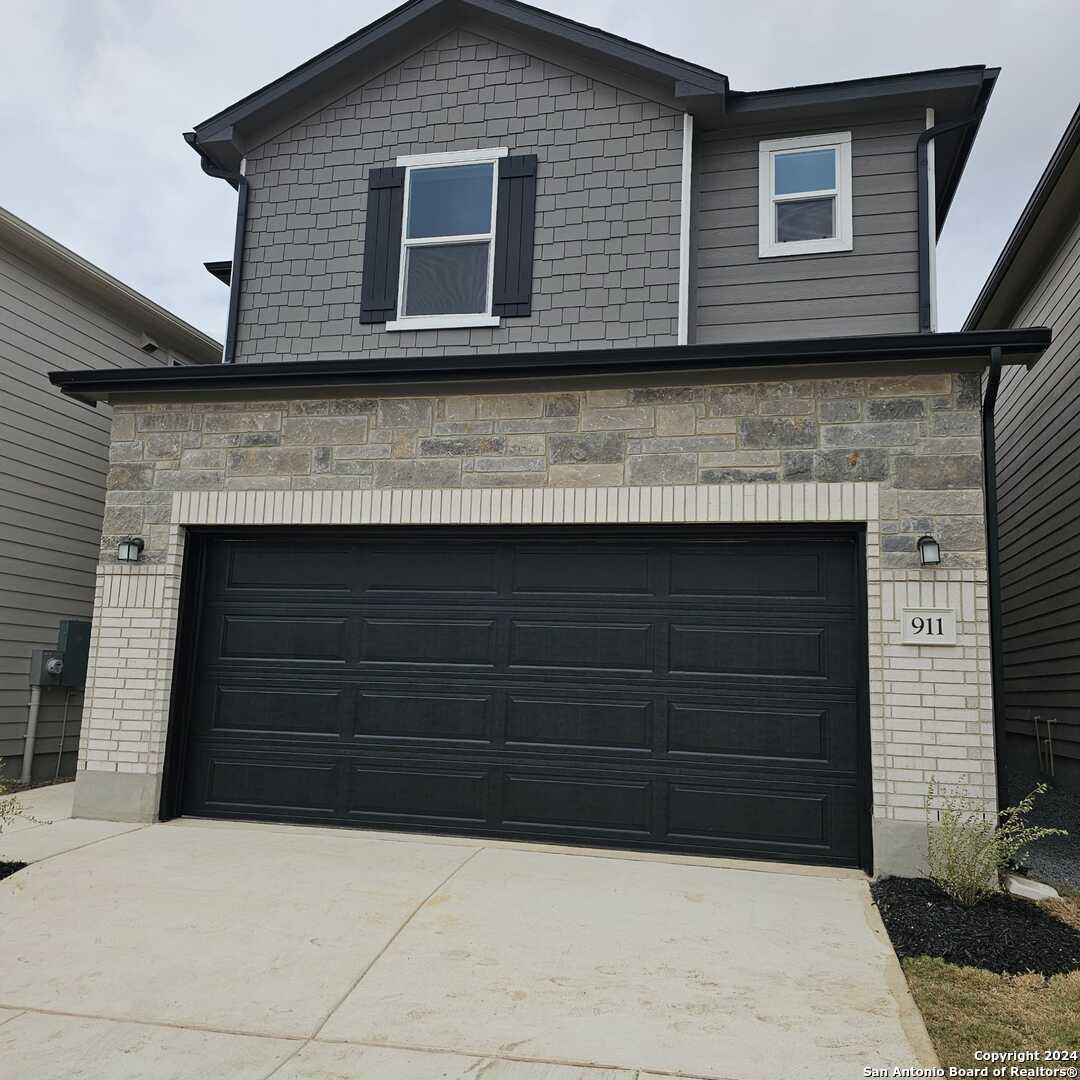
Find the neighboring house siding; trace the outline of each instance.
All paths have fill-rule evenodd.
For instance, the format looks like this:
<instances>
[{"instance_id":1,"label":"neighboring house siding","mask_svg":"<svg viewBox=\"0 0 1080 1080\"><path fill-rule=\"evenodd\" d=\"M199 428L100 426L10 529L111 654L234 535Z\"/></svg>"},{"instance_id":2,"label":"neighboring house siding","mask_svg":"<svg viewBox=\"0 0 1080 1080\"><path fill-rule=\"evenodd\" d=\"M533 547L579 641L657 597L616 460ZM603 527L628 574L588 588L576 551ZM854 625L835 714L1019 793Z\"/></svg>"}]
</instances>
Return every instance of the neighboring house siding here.
<instances>
[{"instance_id":1,"label":"neighboring house siding","mask_svg":"<svg viewBox=\"0 0 1080 1080\"><path fill-rule=\"evenodd\" d=\"M1021 752L1020 762L1030 767L1035 763L1033 716L1058 720L1053 732L1055 756L1075 781L1080 781L1080 588L1077 584L1080 567L1080 391L1080 222L1058 249L1012 321L1013 326L1050 326L1053 330L1053 342L1034 369L1010 368L1003 379L996 412L1004 644L1005 648L1007 715L1015 749Z\"/></svg>"},{"instance_id":2,"label":"neighboring house siding","mask_svg":"<svg viewBox=\"0 0 1080 1080\"><path fill-rule=\"evenodd\" d=\"M692 244L694 267L692 306L693 341L706 343L917 331L918 289L917 267L916 138L926 125L924 115L910 113L884 116L872 123L840 117L817 121L739 127L704 133L695 139ZM852 132L852 185L854 245L852 252L765 258L758 257L758 148L760 140L838 131Z\"/></svg>"},{"instance_id":3,"label":"neighboring house siding","mask_svg":"<svg viewBox=\"0 0 1080 1080\"><path fill-rule=\"evenodd\" d=\"M456 30L248 154L246 165L250 194L236 360L240 362L483 351L525 351L551 347L644 346L676 344L677 328L682 113L465 31ZM536 246L531 316L504 319L499 328L394 332L358 320L369 169L395 164L396 155L491 147L538 155Z\"/></svg>"},{"instance_id":4,"label":"neighboring house siding","mask_svg":"<svg viewBox=\"0 0 1080 1080\"><path fill-rule=\"evenodd\" d=\"M120 323L68 285L35 267L24 257L0 248L0 751L6 775L19 774L27 716L29 659L32 648L55 646L58 623L65 618L90 619L109 450L109 408L87 406L64 396L46 380L48 371L162 364L165 351L152 358L140 349L138 331ZM66 693L49 689L43 697L34 777L43 778L55 772ZM82 692L74 690L68 703L64 766L71 773L79 728Z\"/></svg>"}]
</instances>

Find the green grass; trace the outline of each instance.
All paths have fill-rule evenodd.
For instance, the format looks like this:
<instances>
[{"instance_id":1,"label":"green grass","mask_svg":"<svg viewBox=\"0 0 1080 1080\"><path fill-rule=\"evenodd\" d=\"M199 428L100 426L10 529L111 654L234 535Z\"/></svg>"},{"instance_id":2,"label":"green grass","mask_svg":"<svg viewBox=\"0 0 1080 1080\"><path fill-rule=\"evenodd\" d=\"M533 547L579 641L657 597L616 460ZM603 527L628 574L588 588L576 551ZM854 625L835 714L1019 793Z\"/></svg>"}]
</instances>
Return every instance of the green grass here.
<instances>
[{"instance_id":1,"label":"green grass","mask_svg":"<svg viewBox=\"0 0 1080 1080\"><path fill-rule=\"evenodd\" d=\"M943 1067L983 1067L987 1062L975 1059L975 1051L1080 1049L1080 970L1047 979L1038 975L1000 975L980 969L951 965L938 958L920 957L902 962L905 973Z\"/></svg>"}]
</instances>

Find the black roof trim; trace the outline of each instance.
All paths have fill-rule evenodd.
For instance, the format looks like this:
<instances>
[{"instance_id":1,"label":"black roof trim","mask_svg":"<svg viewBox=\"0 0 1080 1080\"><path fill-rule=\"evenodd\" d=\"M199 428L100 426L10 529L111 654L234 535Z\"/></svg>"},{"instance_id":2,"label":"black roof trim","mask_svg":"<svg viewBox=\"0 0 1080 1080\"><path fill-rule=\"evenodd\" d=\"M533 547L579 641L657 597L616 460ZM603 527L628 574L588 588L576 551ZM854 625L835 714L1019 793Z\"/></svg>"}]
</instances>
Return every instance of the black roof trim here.
<instances>
[{"instance_id":1,"label":"black roof trim","mask_svg":"<svg viewBox=\"0 0 1080 1080\"><path fill-rule=\"evenodd\" d=\"M978 114L978 119L974 123L962 128L951 136L939 136L936 141L938 145L935 159L936 189L936 232L939 237L950 209L976 138L982 126L982 122L1001 69L995 67L984 69L982 82L976 91L970 107L970 114ZM945 156L951 142L953 146L952 158ZM939 123L949 118L938 116L935 123Z\"/></svg>"},{"instance_id":2,"label":"black roof trim","mask_svg":"<svg viewBox=\"0 0 1080 1080\"><path fill-rule=\"evenodd\" d=\"M984 317L1010 273L1019 255L1041 215L1054 195L1058 184L1068 169L1080 145L1080 106L1073 114L1065 131L987 278L964 324L965 331L976 327Z\"/></svg>"},{"instance_id":3,"label":"black roof trim","mask_svg":"<svg viewBox=\"0 0 1080 1080\"><path fill-rule=\"evenodd\" d=\"M213 276L227 286L231 285L232 264L232 260L220 260L218 261L208 261L203 264L206 270Z\"/></svg>"},{"instance_id":4,"label":"black roof trim","mask_svg":"<svg viewBox=\"0 0 1080 1080\"><path fill-rule=\"evenodd\" d=\"M756 91L728 91L728 107L730 112L744 114L802 107L818 108L825 106L865 101L877 97L892 97L917 93L929 93L970 88L977 91L988 74L995 78L999 70L981 65L968 65L957 67L943 68Z\"/></svg>"},{"instance_id":5,"label":"black roof trim","mask_svg":"<svg viewBox=\"0 0 1080 1080\"><path fill-rule=\"evenodd\" d=\"M221 160L219 142L235 140L235 130L258 122L258 113L274 110L313 80L332 78L335 70L371 47L384 48L388 38L426 16L437 16L443 8L447 16L481 14L500 18L538 32L555 36L581 49L592 51L611 61L673 80L673 84L687 84L697 92L725 97L728 84L727 76L700 65L685 61L611 33L537 8L516 0L409 0L400 6L292 70L198 124L189 143L224 169L233 172L239 160Z\"/></svg>"},{"instance_id":6,"label":"black roof trim","mask_svg":"<svg viewBox=\"0 0 1080 1080\"><path fill-rule=\"evenodd\" d=\"M182 393L319 390L423 382L617 375L854 362L873 363L906 360L983 359L993 345L1001 347L1006 363L1034 363L1050 343L1050 330L1038 327L987 332L882 335L726 344L574 350L540 353L505 353L433 356L420 354L398 358L276 362L193 368L159 368L52 371L48 378L67 395L86 401L108 400L111 395L164 395Z\"/></svg>"}]
</instances>

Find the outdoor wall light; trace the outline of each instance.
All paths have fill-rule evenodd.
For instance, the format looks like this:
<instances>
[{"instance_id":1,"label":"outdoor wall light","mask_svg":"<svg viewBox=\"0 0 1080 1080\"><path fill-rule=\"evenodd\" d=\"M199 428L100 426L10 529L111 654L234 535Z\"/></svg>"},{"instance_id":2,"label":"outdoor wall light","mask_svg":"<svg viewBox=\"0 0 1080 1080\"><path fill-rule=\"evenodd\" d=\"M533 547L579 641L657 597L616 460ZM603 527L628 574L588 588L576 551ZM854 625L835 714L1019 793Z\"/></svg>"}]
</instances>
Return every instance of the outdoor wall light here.
<instances>
[{"instance_id":1,"label":"outdoor wall light","mask_svg":"<svg viewBox=\"0 0 1080 1080\"><path fill-rule=\"evenodd\" d=\"M117 551L117 555L118 561L135 563L139 561L142 552L144 548L144 542L142 538L136 537L129 537L119 541Z\"/></svg>"},{"instance_id":2,"label":"outdoor wall light","mask_svg":"<svg viewBox=\"0 0 1080 1080\"><path fill-rule=\"evenodd\" d=\"M924 535L917 540L917 548L922 566L935 566L940 564L941 560L941 553L939 544L932 536Z\"/></svg>"}]
</instances>

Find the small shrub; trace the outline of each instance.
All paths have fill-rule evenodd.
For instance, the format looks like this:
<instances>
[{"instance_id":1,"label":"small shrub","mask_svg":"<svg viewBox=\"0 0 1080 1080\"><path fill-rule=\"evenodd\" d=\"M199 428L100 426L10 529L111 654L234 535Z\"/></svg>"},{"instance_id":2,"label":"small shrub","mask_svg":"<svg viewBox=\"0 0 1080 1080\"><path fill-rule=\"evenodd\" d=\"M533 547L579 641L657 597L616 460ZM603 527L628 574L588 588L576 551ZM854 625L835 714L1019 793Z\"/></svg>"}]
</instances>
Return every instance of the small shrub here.
<instances>
[{"instance_id":1,"label":"small shrub","mask_svg":"<svg viewBox=\"0 0 1080 1080\"><path fill-rule=\"evenodd\" d=\"M1040 784L1016 805L1002 810L995 821L976 800L959 789L940 786L931 780L926 800L928 824L928 860L930 876L948 895L965 906L972 906L998 890L1000 876L1019 852L1032 843L1047 836L1066 835L1065 830L1027 825L1023 819L1031 812L1036 796L1046 792L1046 785Z\"/></svg>"}]
</instances>

